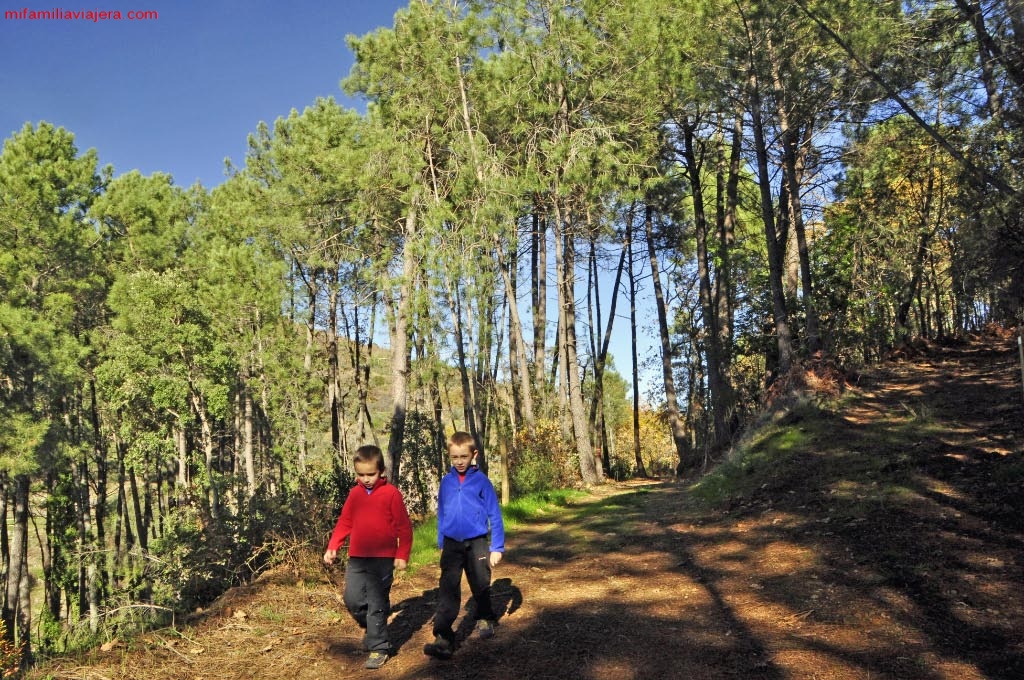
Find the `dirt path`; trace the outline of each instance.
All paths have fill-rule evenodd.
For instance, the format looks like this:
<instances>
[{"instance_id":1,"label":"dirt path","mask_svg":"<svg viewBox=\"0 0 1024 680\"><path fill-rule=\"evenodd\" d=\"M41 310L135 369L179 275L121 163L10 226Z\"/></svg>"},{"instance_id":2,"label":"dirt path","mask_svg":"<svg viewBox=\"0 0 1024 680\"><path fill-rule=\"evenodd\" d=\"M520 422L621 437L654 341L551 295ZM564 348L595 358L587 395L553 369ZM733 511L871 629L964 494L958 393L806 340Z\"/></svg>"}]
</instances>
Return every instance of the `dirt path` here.
<instances>
[{"instance_id":1,"label":"dirt path","mask_svg":"<svg viewBox=\"0 0 1024 680\"><path fill-rule=\"evenodd\" d=\"M861 377L853 405L797 424L810 441L755 490L709 511L697 506L682 483L607 485L585 501L514 530L506 560L495 572L495 596L500 618L496 636L487 642L467 637L453 661L441 662L422 656L436 597L436 566L400 578L394 589L391 628L400 653L379 671L363 671L360 632L343 611L338 585L314 566L275 570L250 586L233 590L182 632L165 631L45 669L54 678L236 679L405 678L561 679L874 678L941 679L1024 678L1024 422L1015 345L990 341L931 351Z\"/></svg>"}]
</instances>

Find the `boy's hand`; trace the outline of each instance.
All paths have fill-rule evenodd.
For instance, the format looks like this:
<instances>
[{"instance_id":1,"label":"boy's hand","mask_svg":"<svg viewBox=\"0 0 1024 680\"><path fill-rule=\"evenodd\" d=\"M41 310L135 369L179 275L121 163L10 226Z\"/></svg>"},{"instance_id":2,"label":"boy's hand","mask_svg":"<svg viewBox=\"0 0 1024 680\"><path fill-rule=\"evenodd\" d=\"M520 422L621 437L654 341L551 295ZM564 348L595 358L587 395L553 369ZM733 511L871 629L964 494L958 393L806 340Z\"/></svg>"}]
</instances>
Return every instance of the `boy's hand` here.
<instances>
[{"instance_id":1,"label":"boy's hand","mask_svg":"<svg viewBox=\"0 0 1024 680\"><path fill-rule=\"evenodd\" d=\"M492 568L497 566L501 561L504 554L500 552L492 551L489 555L489 563Z\"/></svg>"},{"instance_id":2,"label":"boy's hand","mask_svg":"<svg viewBox=\"0 0 1024 680\"><path fill-rule=\"evenodd\" d=\"M407 561L403 559L396 558L394 561L394 565L395 569L400 570L405 570L407 567Z\"/></svg>"},{"instance_id":3,"label":"boy's hand","mask_svg":"<svg viewBox=\"0 0 1024 680\"><path fill-rule=\"evenodd\" d=\"M337 554L337 550L326 550L323 556L323 560L325 564L331 565L335 561Z\"/></svg>"}]
</instances>

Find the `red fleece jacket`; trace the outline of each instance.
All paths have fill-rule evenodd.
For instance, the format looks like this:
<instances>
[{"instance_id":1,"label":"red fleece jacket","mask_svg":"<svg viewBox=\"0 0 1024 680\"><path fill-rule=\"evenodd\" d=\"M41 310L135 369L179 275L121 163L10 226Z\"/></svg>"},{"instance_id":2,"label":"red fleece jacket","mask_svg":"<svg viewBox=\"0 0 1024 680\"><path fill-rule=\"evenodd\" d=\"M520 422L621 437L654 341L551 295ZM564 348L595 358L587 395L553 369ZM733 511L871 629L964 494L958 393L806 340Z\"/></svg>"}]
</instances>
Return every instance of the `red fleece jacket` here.
<instances>
[{"instance_id":1,"label":"red fleece jacket","mask_svg":"<svg viewBox=\"0 0 1024 680\"><path fill-rule=\"evenodd\" d=\"M401 494L397 488L387 483L386 479L380 477L369 494L363 484L357 484L350 492L345 502L328 544L328 550L338 550L346 538L349 538L349 557L389 557L408 561L412 542L412 526Z\"/></svg>"}]
</instances>

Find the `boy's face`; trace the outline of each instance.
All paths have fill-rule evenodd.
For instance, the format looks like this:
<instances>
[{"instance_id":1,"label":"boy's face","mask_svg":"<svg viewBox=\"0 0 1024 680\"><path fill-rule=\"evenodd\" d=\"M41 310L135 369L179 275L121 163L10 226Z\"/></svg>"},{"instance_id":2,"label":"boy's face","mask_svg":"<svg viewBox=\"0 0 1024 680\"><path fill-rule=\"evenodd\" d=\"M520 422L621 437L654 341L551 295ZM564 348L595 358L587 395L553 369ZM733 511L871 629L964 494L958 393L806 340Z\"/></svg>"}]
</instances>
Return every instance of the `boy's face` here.
<instances>
[{"instance_id":1,"label":"boy's face","mask_svg":"<svg viewBox=\"0 0 1024 680\"><path fill-rule=\"evenodd\" d=\"M467 445L461 446L454 446L450 448L449 455L453 466L460 474L465 473L468 468L473 462L476 456L476 452Z\"/></svg>"},{"instance_id":2,"label":"boy's face","mask_svg":"<svg viewBox=\"0 0 1024 680\"><path fill-rule=\"evenodd\" d=\"M368 489L372 489L382 474L375 463L359 461L354 464L356 478L358 482Z\"/></svg>"}]
</instances>

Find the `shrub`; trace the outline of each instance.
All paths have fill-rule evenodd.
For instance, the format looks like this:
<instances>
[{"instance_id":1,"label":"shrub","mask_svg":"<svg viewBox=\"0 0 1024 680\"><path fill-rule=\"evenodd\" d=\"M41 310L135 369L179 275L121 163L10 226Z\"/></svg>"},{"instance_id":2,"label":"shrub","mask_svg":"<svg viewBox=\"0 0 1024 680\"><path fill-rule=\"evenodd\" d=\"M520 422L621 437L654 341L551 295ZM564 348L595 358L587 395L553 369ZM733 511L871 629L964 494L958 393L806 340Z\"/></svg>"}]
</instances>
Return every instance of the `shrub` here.
<instances>
[{"instance_id":1,"label":"shrub","mask_svg":"<svg viewBox=\"0 0 1024 680\"><path fill-rule=\"evenodd\" d=\"M433 419L418 411L410 411L407 415L404 433L398 483L410 514L415 518L427 516L434 509L439 481L436 462L443 452L439 452L437 442L443 439L436 430Z\"/></svg>"},{"instance_id":2,"label":"shrub","mask_svg":"<svg viewBox=\"0 0 1024 680\"><path fill-rule=\"evenodd\" d=\"M196 504L186 503L176 507L166 515L164 533L150 545L153 558L153 600L155 604L179 611L188 611L212 601L232 586L248 580L254 571L253 564L254 547L249 532L253 525L247 526L225 509L215 522Z\"/></svg>"},{"instance_id":3,"label":"shrub","mask_svg":"<svg viewBox=\"0 0 1024 680\"><path fill-rule=\"evenodd\" d=\"M509 473L510 485L513 496L518 496L555 489L573 487L580 483L575 447L563 438L557 423L551 419L537 422L532 431L522 430L515 435L515 444L509 454Z\"/></svg>"},{"instance_id":4,"label":"shrub","mask_svg":"<svg viewBox=\"0 0 1024 680\"><path fill-rule=\"evenodd\" d=\"M6 627L3 621L0 619L0 677L5 678L14 678L21 672L22 654L20 647L8 639Z\"/></svg>"}]
</instances>

